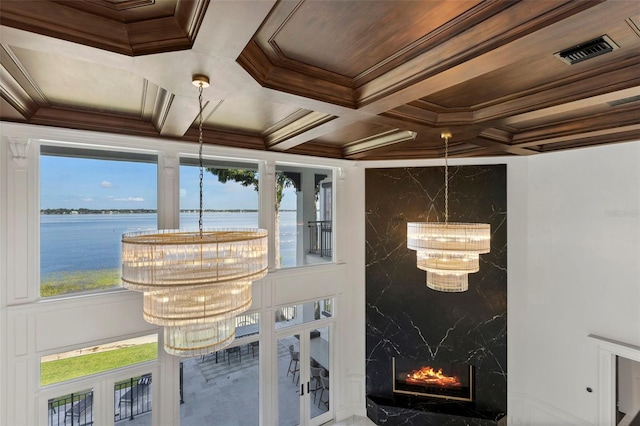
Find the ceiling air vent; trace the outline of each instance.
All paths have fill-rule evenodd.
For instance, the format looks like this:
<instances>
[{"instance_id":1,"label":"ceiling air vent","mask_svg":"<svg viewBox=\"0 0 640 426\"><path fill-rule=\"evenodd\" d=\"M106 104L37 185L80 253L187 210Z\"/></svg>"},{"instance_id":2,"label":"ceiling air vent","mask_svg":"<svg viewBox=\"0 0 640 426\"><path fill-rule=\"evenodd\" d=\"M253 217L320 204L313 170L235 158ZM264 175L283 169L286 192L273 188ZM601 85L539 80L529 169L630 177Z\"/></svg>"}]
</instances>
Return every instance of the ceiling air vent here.
<instances>
[{"instance_id":1,"label":"ceiling air vent","mask_svg":"<svg viewBox=\"0 0 640 426\"><path fill-rule=\"evenodd\" d=\"M606 35L604 35L595 39L579 44L575 46L556 53L553 55L566 63L572 65L612 51L619 47Z\"/></svg>"}]
</instances>

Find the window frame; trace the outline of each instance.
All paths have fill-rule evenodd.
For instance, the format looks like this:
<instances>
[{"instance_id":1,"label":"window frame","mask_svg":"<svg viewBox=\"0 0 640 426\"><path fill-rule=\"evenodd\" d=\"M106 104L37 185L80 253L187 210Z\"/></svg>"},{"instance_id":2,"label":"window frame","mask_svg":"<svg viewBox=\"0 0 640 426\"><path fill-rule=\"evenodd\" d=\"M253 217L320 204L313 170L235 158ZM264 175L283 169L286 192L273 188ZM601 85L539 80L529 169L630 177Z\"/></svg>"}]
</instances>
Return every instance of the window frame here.
<instances>
[{"instance_id":1,"label":"window frame","mask_svg":"<svg viewBox=\"0 0 640 426\"><path fill-rule=\"evenodd\" d=\"M127 290L120 283L103 289L66 293L50 296L42 296L41 291L42 282L41 255L42 246L41 199L42 180L41 163L41 156L51 156L92 160L139 162L156 165L156 230L159 219L159 178L160 152L142 149L135 149L113 146L101 145L97 146L67 142L40 140L35 148L37 176L36 182L37 188L37 274L36 283L37 287L35 292L37 301L44 301L61 300L83 296L94 296Z\"/></svg>"}]
</instances>

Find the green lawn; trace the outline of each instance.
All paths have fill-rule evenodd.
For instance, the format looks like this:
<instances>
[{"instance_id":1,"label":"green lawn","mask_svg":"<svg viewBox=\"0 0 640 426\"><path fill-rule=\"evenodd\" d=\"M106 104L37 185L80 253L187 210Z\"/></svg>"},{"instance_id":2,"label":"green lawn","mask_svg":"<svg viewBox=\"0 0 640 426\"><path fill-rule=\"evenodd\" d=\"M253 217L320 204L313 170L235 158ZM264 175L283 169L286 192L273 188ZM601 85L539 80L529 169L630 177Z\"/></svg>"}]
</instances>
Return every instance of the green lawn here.
<instances>
[{"instance_id":1,"label":"green lawn","mask_svg":"<svg viewBox=\"0 0 640 426\"><path fill-rule=\"evenodd\" d=\"M84 270L65 272L61 272L49 275L41 280L40 293L41 297L47 297L109 288L115 287L120 285L120 269L103 269L101 270Z\"/></svg>"},{"instance_id":2,"label":"green lawn","mask_svg":"<svg viewBox=\"0 0 640 426\"><path fill-rule=\"evenodd\" d=\"M158 350L157 343L149 343L138 345L125 348L90 354L69 358L41 363L41 377L40 382L41 386L85 376L138 363L156 359Z\"/></svg>"}]
</instances>

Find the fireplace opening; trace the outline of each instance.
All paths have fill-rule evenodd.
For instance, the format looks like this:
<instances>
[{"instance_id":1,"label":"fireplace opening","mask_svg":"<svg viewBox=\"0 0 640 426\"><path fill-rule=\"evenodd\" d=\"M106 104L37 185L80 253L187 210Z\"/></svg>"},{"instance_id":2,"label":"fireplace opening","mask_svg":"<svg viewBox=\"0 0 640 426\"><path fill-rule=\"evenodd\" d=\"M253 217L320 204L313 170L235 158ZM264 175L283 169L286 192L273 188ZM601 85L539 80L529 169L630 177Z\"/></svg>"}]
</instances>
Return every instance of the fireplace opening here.
<instances>
[{"instance_id":1,"label":"fireplace opening","mask_svg":"<svg viewBox=\"0 0 640 426\"><path fill-rule=\"evenodd\" d=\"M474 373L473 366L465 364L424 362L407 359L394 358L392 360L393 382L393 392L398 393L462 401L474 401Z\"/></svg>"}]
</instances>

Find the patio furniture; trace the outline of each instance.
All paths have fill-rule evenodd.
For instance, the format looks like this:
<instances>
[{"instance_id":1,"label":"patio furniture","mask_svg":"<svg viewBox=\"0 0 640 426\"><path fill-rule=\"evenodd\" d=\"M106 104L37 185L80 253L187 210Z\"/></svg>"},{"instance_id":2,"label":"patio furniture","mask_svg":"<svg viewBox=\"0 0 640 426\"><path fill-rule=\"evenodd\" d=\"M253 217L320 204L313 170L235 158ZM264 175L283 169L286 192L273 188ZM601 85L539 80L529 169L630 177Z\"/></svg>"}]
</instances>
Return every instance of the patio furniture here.
<instances>
[{"instance_id":1,"label":"patio furniture","mask_svg":"<svg viewBox=\"0 0 640 426\"><path fill-rule=\"evenodd\" d=\"M324 369L321 367L310 367L310 373L311 377L310 386L309 392L313 392L314 396L314 404L317 396L317 391L322 389L321 378L320 374Z\"/></svg>"},{"instance_id":2,"label":"patio furniture","mask_svg":"<svg viewBox=\"0 0 640 426\"><path fill-rule=\"evenodd\" d=\"M290 356L291 357L287 375L288 376L290 372L293 376L292 381L300 382L299 381L299 352L294 350L294 346L290 344L289 348ZM298 377L297 381L296 380L296 373L298 373Z\"/></svg>"},{"instance_id":3,"label":"patio furniture","mask_svg":"<svg viewBox=\"0 0 640 426\"><path fill-rule=\"evenodd\" d=\"M330 386L328 374L326 370L322 369L320 373L320 380L322 387L318 404L318 407L320 407L320 404L324 402L328 409L329 405L329 386ZM327 396L327 401L323 401L322 399L325 392L326 390Z\"/></svg>"},{"instance_id":4,"label":"patio furniture","mask_svg":"<svg viewBox=\"0 0 640 426\"><path fill-rule=\"evenodd\" d=\"M72 423L74 423L73 418L77 417L78 419L76 424L80 424L80 419L83 413L85 413L85 421L87 417L86 411L92 409L93 396L93 392L89 392L76 403L69 409L65 413L64 424L66 424L67 416L72 416Z\"/></svg>"},{"instance_id":5,"label":"patio furniture","mask_svg":"<svg viewBox=\"0 0 640 426\"><path fill-rule=\"evenodd\" d=\"M252 353L252 357L255 358L256 352L256 350L259 350L259 343L258 341L254 341L249 343L247 348L247 352L248 354L250 349Z\"/></svg>"},{"instance_id":6,"label":"patio furniture","mask_svg":"<svg viewBox=\"0 0 640 426\"><path fill-rule=\"evenodd\" d=\"M240 363L241 361L241 350L240 346L237 346L225 349L225 353L227 357L228 363L228 365L230 365L231 359L231 354L235 353L236 354L239 361Z\"/></svg>"},{"instance_id":7,"label":"patio furniture","mask_svg":"<svg viewBox=\"0 0 640 426\"><path fill-rule=\"evenodd\" d=\"M149 373L145 375L141 376L135 385L131 387L120 397L118 405L118 410L120 410L122 403L130 404L130 419L134 419L134 403L137 404L141 399L146 397L148 403L150 402L149 398L149 390L151 383L152 377Z\"/></svg>"}]
</instances>

